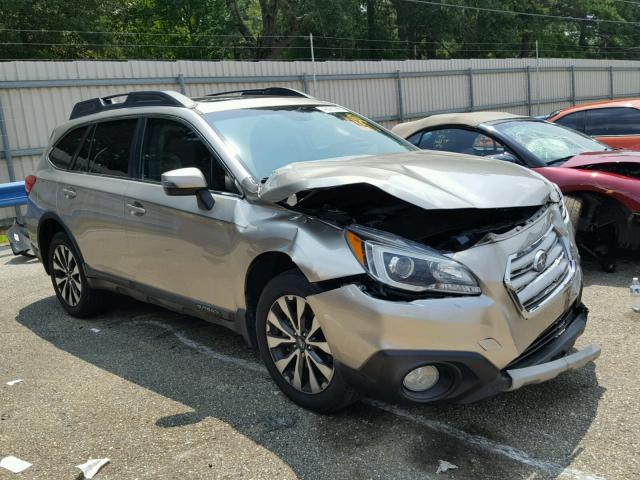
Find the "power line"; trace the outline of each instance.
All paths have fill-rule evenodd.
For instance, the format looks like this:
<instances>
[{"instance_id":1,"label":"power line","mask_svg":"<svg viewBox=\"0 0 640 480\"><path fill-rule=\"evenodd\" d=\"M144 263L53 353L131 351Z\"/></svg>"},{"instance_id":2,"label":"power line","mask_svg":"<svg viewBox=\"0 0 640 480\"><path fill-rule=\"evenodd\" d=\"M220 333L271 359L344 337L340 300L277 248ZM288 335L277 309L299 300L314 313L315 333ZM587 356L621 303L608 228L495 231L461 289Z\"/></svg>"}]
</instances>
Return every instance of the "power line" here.
<instances>
[{"instance_id":1,"label":"power line","mask_svg":"<svg viewBox=\"0 0 640 480\"><path fill-rule=\"evenodd\" d=\"M182 46L126 44L113 45L109 44L92 44L78 45L74 43L35 43L13 42L0 42L0 45L45 46L80 46L133 48L144 47L172 48L211 49L221 49L231 53L235 49L248 49L254 47L242 46ZM578 53L583 54L587 53L591 56L599 56L602 54L621 54L635 52L634 47L620 47L615 50L590 52L571 50L563 50L541 49L540 51L544 53L555 54L571 54ZM499 54L514 53L514 49L507 48L489 49L457 48L448 49L444 47L443 48L450 57L472 52L476 54L491 53ZM347 53L360 52L407 52L407 50L402 48L367 48L349 47L345 48L327 47L316 47L316 50L323 51L333 51L340 50ZM309 47L291 47L305 50Z\"/></svg>"},{"instance_id":2,"label":"power line","mask_svg":"<svg viewBox=\"0 0 640 480\"><path fill-rule=\"evenodd\" d=\"M511 15L520 16L524 16L569 21L593 22L602 23L632 25L640 25L640 22L632 22L594 18L586 18L567 16L545 14L497 9L493 8L454 4L425 0L400 0L409 3L422 4L440 7L455 8L460 9Z\"/></svg>"},{"instance_id":3,"label":"power line","mask_svg":"<svg viewBox=\"0 0 640 480\"><path fill-rule=\"evenodd\" d=\"M144 47L183 48L204 48L208 47L215 48L217 45L176 45L154 44L107 44L87 43L83 44L56 42L4 42L5 45L16 45L63 46L98 46L131 47L135 46ZM324 36L314 36L314 39L323 40L330 40L407 45L414 46L430 45L447 46L447 40L437 41L418 41L383 39L373 39L350 37ZM50 33L97 33L115 35L125 34L130 35L147 35L130 32L99 32L59 30L12 29L0 28L0 31ZM521 42L465 42L457 45L465 46L488 45L521 47ZM570 48L578 48L578 46L566 43L552 43L540 42L545 46L552 46ZM237 35L201 35L205 37L218 38L235 38L239 40L245 40ZM232 44L228 47L249 49L258 47L253 45ZM178 36L183 34L168 33L164 34L155 33L148 35L157 36ZM634 47L620 47L590 46L596 48L603 49L636 48ZM309 48L306 46L289 46L285 48L300 49ZM306 39L308 36L291 36L287 38L297 38ZM450 48L457 48L454 43ZM351 48L349 47L334 47L338 48ZM275 37L261 37L265 38L277 38ZM317 48L330 48L318 46Z\"/></svg>"},{"instance_id":4,"label":"power line","mask_svg":"<svg viewBox=\"0 0 640 480\"><path fill-rule=\"evenodd\" d=\"M241 39L245 38L238 34L205 34L195 33L197 34L177 33L137 32L123 31L123 32L67 30L37 29L22 29L0 28L0 31L19 33L55 33L68 34L73 33L78 34L101 35L149 36L178 36L224 38L236 38ZM263 36L261 35L257 38L309 38L305 35L297 35L289 36L285 35L271 36Z\"/></svg>"}]
</instances>

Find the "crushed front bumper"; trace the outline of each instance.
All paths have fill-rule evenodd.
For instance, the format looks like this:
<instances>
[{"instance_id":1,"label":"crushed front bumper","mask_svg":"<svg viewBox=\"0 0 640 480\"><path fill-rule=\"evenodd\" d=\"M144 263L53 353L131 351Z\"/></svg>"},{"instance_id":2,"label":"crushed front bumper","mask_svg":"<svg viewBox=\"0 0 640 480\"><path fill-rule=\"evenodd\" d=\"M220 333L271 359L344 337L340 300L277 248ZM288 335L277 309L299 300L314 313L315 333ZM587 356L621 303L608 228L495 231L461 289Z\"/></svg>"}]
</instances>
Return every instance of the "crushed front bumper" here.
<instances>
[{"instance_id":1,"label":"crushed front bumper","mask_svg":"<svg viewBox=\"0 0 640 480\"><path fill-rule=\"evenodd\" d=\"M580 368L599 357L601 350L600 345L592 344L577 352L547 363L532 366L519 369L507 370L506 373L511 379L511 387L507 390L515 390L529 384L539 383L550 380L554 378L565 371Z\"/></svg>"},{"instance_id":2,"label":"crushed front bumper","mask_svg":"<svg viewBox=\"0 0 640 480\"><path fill-rule=\"evenodd\" d=\"M412 350L381 350L368 359L359 369L353 369L339 363L338 368L347 381L363 393L391 401L406 400L417 402L447 401L457 403L471 403L502 392L515 390L525 385L547 381L566 371L582 367L599 356L601 347L592 344L575 353L569 354L576 340L583 333L587 319L587 309L581 304L577 304L550 328L559 323L563 324L562 330L549 337L547 330L542 333L545 343L534 342L536 348L534 354L527 351L512 363L516 367L498 368L477 352ZM436 386L422 394L406 390L402 385L403 377L412 370L423 365L434 365L439 368L441 379Z\"/></svg>"}]
</instances>

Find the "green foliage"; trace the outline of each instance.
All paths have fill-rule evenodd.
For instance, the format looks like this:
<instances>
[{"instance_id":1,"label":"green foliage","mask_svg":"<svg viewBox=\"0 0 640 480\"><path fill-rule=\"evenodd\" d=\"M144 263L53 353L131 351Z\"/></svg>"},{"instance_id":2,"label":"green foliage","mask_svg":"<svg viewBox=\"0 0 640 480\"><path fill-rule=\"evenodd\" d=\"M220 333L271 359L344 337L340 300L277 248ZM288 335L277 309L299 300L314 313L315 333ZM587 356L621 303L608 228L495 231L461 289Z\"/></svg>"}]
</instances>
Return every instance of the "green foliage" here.
<instances>
[{"instance_id":1,"label":"green foliage","mask_svg":"<svg viewBox=\"0 0 640 480\"><path fill-rule=\"evenodd\" d=\"M575 18L554 19L415 3L403 0L84 0L0 0L0 57L4 59L118 59L308 59L310 55L308 33L314 34L316 59L486 58L530 57L535 55L536 40L542 57L605 58L636 59L640 51L640 22L640 4L618 0L441 0L448 4ZM600 22L595 19L632 23L626 24Z\"/></svg>"}]
</instances>

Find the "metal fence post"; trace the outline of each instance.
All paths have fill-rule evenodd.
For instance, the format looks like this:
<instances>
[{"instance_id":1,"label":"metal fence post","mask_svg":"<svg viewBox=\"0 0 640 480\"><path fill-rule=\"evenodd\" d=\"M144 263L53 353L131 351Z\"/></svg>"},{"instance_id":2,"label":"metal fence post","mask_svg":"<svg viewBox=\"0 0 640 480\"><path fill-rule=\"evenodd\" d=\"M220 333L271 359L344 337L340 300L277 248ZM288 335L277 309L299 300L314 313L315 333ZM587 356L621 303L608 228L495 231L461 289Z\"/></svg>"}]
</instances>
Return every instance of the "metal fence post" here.
<instances>
[{"instance_id":1,"label":"metal fence post","mask_svg":"<svg viewBox=\"0 0 640 480\"><path fill-rule=\"evenodd\" d=\"M474 86L474 82L473 69L469 67L468 71L469 93L469 105L470 105L469 109L472 113L475 109L475 101Z\"/></svg>"},{"instance_id":2,"label":"metal fence post","mask_svg":"<svg viewBox=\"0 0 640 480\"><path fill-rule=\"evenodd\" d=\"M309 92L308 77L306 72L302 75L301 79L303 86L303 91L308 94Z\"/></svg>"},{"instance_id":3,"label":"metal fence post","mask_svg":"<svg viewBox=\"0 0 640 480\"><path fill-rule=\"evenodd\" d=\"M400 122L404 122L405 117L404 112L403 91L402 84L401 71L397 69L396 74L397 100L397 106L398 118Z\"/></svg>"},{"instance_id":4,"label":"metal fence post","mask_svg":"<svg viewBox=\"0 0 640 480\"><path fill-rule=\"evenodd\" d=\"M185 84L184 75L181 73L179 73L178 76L178 82L180 90L180 93L184 95L186 94L186 88Z\"/></svg>"},{"instance_id":5,"label":"metal fence post","mask_svg":"<svg viewBox=\"0 0 640 480\"><path fill-rule=\"evenodd\" d=\"M571 102L574 107L576 104L576 85L575 70L575 66L571 65L570 69L571 75Z\"/></svg>"},{"instance_id":6,"label":"metal fence post","mask_svg":"<svg viewBox=\"0 0 640 480\"><path fill-rule=\"evenodd\" d=\"M527 78L527 101L528 115L531 116L532 114L532 89L531 70L531 66L527 66L526 68Z\"/></svg>"},{"instance_id":7,"label":"metal fence post","mask_svg":"<svg viewBox=\"0 0 640 480\"><path fill-rule=\"evenodd\" d=\"M609 73L610 99L613 100L614 98L614 73L613 66L609 66Z\"/></svg>"},{"instance_id":8,"label":"metal fence post","mask_svg":"<svg viewBox=\"0 0 640 480\"><path fill-rule=\"evenodd\" d=\"M0 137L2 142L5 160L7 164L8 177L10 182L15 182L16 180L15 172L13 164L13 159L9 140L8 136L8 132L5 120L3 108L1 101L0 102ZM20 221L22 217L19 206L14 206L16 216Z\"/></svg>"}]
</instances>

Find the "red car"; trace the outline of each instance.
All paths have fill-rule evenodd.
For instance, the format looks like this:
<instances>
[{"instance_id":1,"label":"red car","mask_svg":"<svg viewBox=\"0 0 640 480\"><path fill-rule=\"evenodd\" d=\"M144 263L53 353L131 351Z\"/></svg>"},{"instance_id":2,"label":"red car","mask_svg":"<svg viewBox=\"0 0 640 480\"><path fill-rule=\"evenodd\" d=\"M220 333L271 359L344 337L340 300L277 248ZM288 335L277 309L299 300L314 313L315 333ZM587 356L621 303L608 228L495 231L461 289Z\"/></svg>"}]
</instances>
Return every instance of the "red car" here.
<instances>
[{"instance_id":1,"label":"red car","mask_svg":"<svg viewBox=\"0 0 640 480\"><path fill-rule=\"evenodd\" d=\"M548 120L584 133L614 148L640 150L640 99L623 99L611 101L603 101L579 105L555 112L548 116Z\"/></svg>"},{"instance_id":2,"label":"red car","mask_svg":"<svg viewBox=\"0 0 640 480\"><path fill-rule=\"evenodd\" d=\"M532 169L559 185L565 196L565 202L579 242L584 251L595 256L607 271L615 270L613 255L617 247L637 249L640 245L640 152L616 150L573 130L538 119L500 112L476 112L472 113L433 115L421 120L396 125L392 130L420 148L469 154L513 162Z\"/></svg>"}]
</instances>

